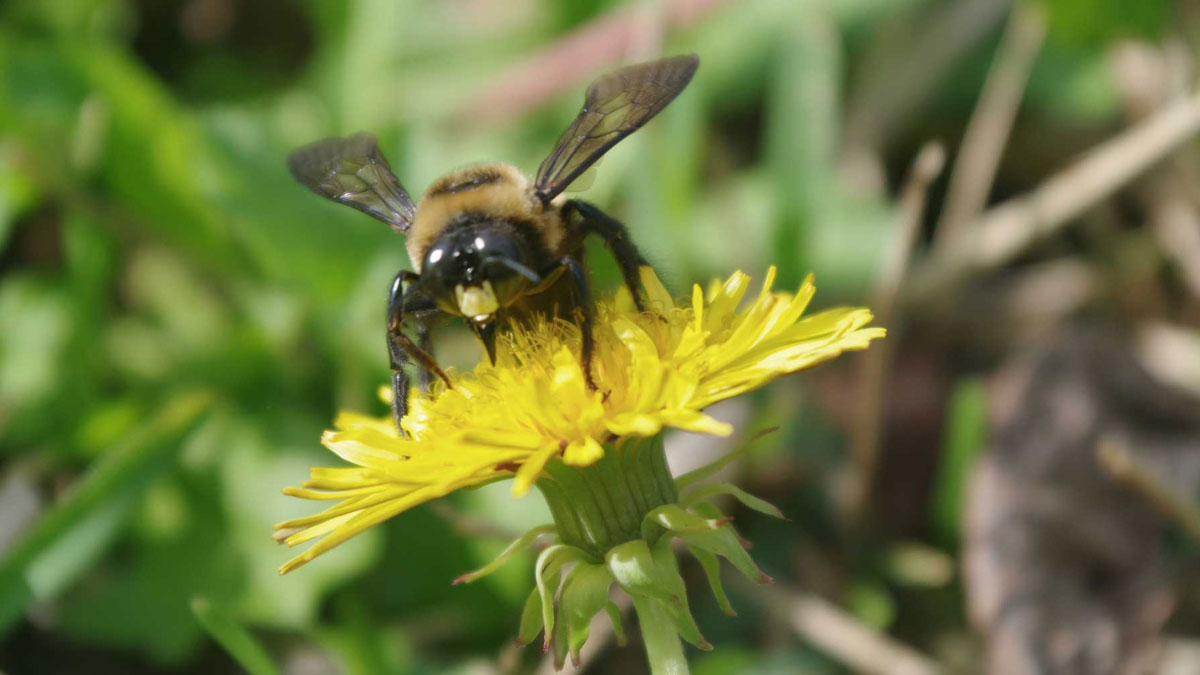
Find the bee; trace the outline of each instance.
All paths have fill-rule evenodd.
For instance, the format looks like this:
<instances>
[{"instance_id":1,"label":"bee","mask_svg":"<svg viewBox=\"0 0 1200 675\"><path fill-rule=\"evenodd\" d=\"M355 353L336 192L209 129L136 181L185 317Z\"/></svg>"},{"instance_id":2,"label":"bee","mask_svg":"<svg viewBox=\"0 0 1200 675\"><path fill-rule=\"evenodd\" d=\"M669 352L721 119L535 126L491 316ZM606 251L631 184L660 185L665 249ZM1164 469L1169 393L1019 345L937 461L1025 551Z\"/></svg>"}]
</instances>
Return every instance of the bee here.
<instances>
[{"instance_id":1,"label":"bee","mask_svg":"<svg viewBox=\"0 0 1200 675\"><path fill-rule=\"evenodd\" d=\"M531 180L513 165L501 163L478 165L452 172L434 182L415 205L380 151L375 137L367 133L318 141L291 153L287 163L294 179L318 194L362 211L404 234L412 268L396 274L388 294L386 336L392 376L392 411L398 430L407 412L408 384L405 366L415 361L424 388L434 374L451 384L431 353L430 333L433 322L447 315L464 318L494 364L497 331L540 314L577 321L581 329L581 363L589 388L596 389L591 370L595 309L584 258L584 239L595 234L608 246L639 309L644 309L638 267L647 264L622 224L587 202L564 197L563 191L615 144L645 124L687 87L699 64L695 54L628 66L599 77L588 87L583 107ZM409 324L415 327L416 342L404 331Z\"/></svg>"}]
</instances>

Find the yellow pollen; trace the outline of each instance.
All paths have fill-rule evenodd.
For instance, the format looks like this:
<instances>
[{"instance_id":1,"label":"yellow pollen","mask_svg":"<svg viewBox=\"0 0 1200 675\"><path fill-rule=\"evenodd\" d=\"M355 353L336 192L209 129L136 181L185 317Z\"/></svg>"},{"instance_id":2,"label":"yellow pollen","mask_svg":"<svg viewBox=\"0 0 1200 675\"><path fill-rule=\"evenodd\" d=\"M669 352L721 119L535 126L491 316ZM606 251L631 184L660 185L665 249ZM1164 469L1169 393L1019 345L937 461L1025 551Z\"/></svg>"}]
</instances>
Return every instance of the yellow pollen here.
<instances>
[{"instance_id":1,"label":"yellow pollen","mask_svg":"<svg viewBox=\"0 0 1200 675\"><path fill-rule=\"evenodd\" d=\"M490 281L485 280L481 286L474 286L465 288L460 284L455 287L456 301L459 309L463 316L469 317L475 320L484 320L500 308Z\"/></svg>"}]
</instances>

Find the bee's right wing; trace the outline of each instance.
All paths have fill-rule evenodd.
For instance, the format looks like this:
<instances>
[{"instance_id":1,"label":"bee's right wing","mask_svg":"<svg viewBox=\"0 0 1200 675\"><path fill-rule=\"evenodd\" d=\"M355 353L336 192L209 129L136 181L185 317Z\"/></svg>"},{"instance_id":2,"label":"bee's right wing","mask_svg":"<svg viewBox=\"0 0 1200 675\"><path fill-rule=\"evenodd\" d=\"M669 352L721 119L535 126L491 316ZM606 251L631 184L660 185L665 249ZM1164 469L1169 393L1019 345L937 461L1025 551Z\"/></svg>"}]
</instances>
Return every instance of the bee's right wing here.
<instances>
[{"instance_id":1,"label":"bee's right wing","mask_svg":"<svg viewBox=\"0 0 1200 675\"><path fill-rule=\"evenodd\" d=\"M615 144L642 126L674 99L691 80L698 66L698 56L691 54L626 67L600 77L588 88L583 107L572 124L560 138L556 147L540 166L534 183L538 196L547 203L564 190Z\"/></svg>"},{"instance_id":2,"label":"bee's right wing","mask_svg":"<svg viewBox=\"0 0 1200 675\"><path fill-rule=\"evenodd\" d=\"M350 137L324 139L296 150L288 158L288 167L293 177L314 192L362 211L390 225L401 232L407 232L411 225L415 211L415 206L410 196L392 172L386 160L379 150L376 138L368 133L360 133Z\"/></svg>"}]
</instances>

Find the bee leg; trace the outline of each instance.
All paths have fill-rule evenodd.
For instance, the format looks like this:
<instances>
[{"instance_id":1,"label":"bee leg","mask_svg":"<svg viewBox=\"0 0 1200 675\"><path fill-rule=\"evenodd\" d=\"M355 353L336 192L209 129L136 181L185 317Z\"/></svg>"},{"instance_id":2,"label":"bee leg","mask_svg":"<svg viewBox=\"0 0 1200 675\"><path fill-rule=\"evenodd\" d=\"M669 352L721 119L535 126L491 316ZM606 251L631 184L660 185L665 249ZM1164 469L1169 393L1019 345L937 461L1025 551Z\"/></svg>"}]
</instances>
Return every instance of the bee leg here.
<instances>
[{"instance_id":1,"label":"bee leg","mask_svg":"<svg viewBox=\"0 0 1200 675\"><path fill-rule=\"evenodd\" d=\"M417 345L419 348L432 356L431 329L430 321L420 320L416 323ZM418 382L420 387L423 392L428 392L432 378L431 370L421 365L418 370Z\"/></svg>"},{"instance_id":2,"label":"bee leg","mask_svg":"<svg viewBox=\"0 0 1200 675\"><path fill-rule=\"evenodd\" d=\"M644 311L643 289L638 267L649 264L637 249L624 225L619 221L612 218L590 203L577 200L570 200L563 206L564 210L570 209L582 216L581 229L583 234L595 233L603 239L617 262L625 283L632 295L638 311Z\"/></svg>"},{"instance_id":3,"label":"bee leg","mask_svg":"<svg viewBox=\"0 0 1200 675\"><path fill-rule=\"evenodd\" d=\"M595 306L591 295L589 282L581 264L571 256L564 256L559 262L559 266L566 268L571 277L575 299L582 311L581 334L582 341L581 352L581 363L588 389L594 392L597 388L591 373L591 365L594 348L594 325Z\"/></svg>"},{"instance_id":4,"label":"bee leg","mask_svg":"<svg viewBox=\"0 0 1200 675\"><path fill-rule=\"evenodd\" d=\"M404 370L411 357L422 369L435 373L451 386L448 378L428 351L414 343L403 331L406 312L420 320L439 310L435 303L427 297L416 295L414 284L419 281L419 275L406 270L397 274L389 291L387 333L387 338L390 366L393 371L392 386L393 397L392 402L393 417L398 431L404 435L401 423L408 411L408 377ZM409 287L406 292L403 286L407 283Z\"/></svg>"}]
</instances>

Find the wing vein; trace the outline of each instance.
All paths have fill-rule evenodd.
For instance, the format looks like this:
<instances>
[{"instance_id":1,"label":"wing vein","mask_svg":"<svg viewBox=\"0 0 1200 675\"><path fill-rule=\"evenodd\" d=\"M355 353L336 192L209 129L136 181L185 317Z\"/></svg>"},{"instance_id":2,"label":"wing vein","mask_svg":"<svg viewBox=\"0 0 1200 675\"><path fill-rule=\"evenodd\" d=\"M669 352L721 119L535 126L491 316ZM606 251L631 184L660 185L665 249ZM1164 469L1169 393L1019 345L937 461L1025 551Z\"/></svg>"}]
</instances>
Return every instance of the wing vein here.
<instances>
[{"instance_id":1,"label":"wing vein","mask_svg":"<svg viewBox=\"0 0 1200 675\"><path fill-rule=\"evenodd\" d=\"M645 124L675 98L689 83L698 65L698 59L694 54L629 66L598 78L588 89L583 106L575 119L560 138L554 149L541 164L534 184L541 201L548 202L560 193L618 142Z\"/></svg>"}]
</instances>

